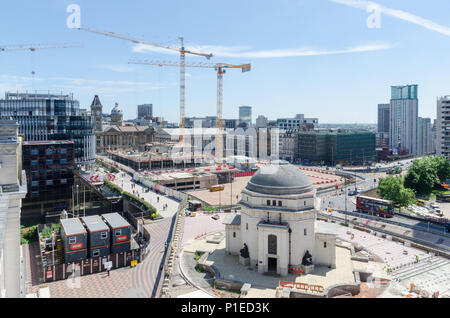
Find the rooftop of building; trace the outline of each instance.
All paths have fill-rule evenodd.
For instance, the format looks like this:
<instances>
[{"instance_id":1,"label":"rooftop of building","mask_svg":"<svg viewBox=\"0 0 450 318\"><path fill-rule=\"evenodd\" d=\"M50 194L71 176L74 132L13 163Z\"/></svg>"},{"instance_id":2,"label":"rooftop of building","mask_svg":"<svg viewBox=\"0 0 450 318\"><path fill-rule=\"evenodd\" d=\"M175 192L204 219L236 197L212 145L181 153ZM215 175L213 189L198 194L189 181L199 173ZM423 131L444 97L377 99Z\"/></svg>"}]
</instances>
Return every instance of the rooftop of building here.
<instances>
[{"instance_id":1,"label":"rooftop of building","mask_svg":"<svg viewBox=\"0 0 450 318\"><path fill-rule=\"evenodd\" d=\"M48 140L46 141L24 141L23 144L24 146L43 145L73 145L74 143L73 141L67 140Z\"/></svg>"},{"instance_id":2,"label":"rooftop of building","mask_svg":"<svg viewBox=\"0 0 450 318\"><path fill-rule=\"evenodd\" d=\"M81 219L85 224L87 228L90 232L105 231L110 229L107 225L99 215L91 215L93 216L82 217Z\"/></svg>"},{"instance_id":3,"label":"rooftop of building","mask_svg":"<svg viewBox=\"0 0 450 318\"><path fill-rule=\"evenodd\" d=\"M73 95L72 93L68 94L65 94L61 92L41 91L27 92L29 91L22 92L16 91L18 92L11 92L7 91L9 92L5 92L5 99L8 100L13 100L34 99L66 99L73 100Z\"/></svg>"},{"instance_id":4,"label":"rooftop of building","mask_svg":"<svg viewBox=\"0 0 450 318\"><path fill-rule=\"evenodd\" d=\"M270 165L261 167L250 180L246 188L244 189L257 193L272 195L286 195L307 193L313 191L313 186L311 181L299 168L285 162L282 161L275 163L274 162Z\"/></svg>"},{"instance_id":5,"label":"rooftop of building","mask_svg":"<svg viewBox=\"0 0 450 318\"><path fill-rule=\"evenodd\" d=\"M86 234L87 232L79 218L69 218L67 219L61 219L61 225L63 229L65 234L67 235Z\"/></svg>"},{"instance_id":6,"label":"rooftop of building","mask_svg":"<svg viewBox=\"0 0 450 318\"><path fill-rule=\"evenodd\" d=\"M110 213L106 214L103 214L102 216L109 225L113 228L129 227L131 225L118 213Z\"/></svg>"}]
</instances>

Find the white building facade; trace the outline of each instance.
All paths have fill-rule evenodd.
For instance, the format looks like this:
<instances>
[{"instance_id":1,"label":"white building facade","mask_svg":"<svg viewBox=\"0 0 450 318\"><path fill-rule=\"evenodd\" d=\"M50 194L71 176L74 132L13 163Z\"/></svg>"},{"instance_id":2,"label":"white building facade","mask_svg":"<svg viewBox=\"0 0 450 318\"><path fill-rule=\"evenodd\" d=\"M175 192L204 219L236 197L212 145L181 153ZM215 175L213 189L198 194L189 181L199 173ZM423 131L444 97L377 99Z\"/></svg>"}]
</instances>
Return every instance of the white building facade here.
<instances>
[{"instance_id":1,"label":"white building facade","mask_svg":"<svg viewBox=\"0 0 450 318\"><path fill-rule=\"evenodd\" d=\"M21 273L21 261L21 251L20 220L22 200L26 195L27 191L27 185L25 172L21 169L22 165L22 158L21 154L22 142L21 137L17 135L19 126L16 121L6 120L0 120L0 298L17 298L24 295L24 273Z\"/></svg>"},{"instance_id":2,"label":"white building facade","mask_svg":"<svg viewBox=\"0 0 450 318\"><path fill-rule=\"evenodd\" d=\"M246 246L248 250L249 265L257 269L259 273L271 272L284 276L288 275L290 267L305 268L303 260L307 254L311 255L312 265L326 266L332 268L336 266L335 255L336 237L337 231L329 226L316 222L316 215L319 208L319 201L316 197L316 192L307 176L302 173L298 168L285 162L280 162L275 165L263 167L254 175L242 193L241 203L243 207L241 213L228 215L224 222L226 226L226 249L229 254L242 256L241 250Z\"/></svg>"},{"instance_id":3,"label":"white building facade","mask_svg":"<svg viewBox=\"0 0 450 318\"><path fill-rule=\"evenodd\" d=\"M437 108L436 131L436 142L435 140L436 148L436 154L441 156L445 156L446 158L450 158L450 95L441 97L437 101Z\"/></svg>"}]
</instances>

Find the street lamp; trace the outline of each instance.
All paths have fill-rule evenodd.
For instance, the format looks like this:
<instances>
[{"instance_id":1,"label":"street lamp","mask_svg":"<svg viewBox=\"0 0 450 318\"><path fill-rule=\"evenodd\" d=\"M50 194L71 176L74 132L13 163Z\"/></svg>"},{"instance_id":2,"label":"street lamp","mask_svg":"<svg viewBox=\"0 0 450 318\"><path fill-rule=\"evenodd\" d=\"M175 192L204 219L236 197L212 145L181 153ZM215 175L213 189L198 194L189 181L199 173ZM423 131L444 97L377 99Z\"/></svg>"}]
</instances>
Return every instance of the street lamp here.
<instances>
[{"instance_id":1,"label":"street lamp","mask_svg":"<svg viewBox=\"0 0 450 318\"><path fill-rule=\"evenodd\" d=\"M79 216L79 193L78 188L79 190L79 186L77 183L76 187L77 193L77 216Z\"/></svg>"}]
</instances>

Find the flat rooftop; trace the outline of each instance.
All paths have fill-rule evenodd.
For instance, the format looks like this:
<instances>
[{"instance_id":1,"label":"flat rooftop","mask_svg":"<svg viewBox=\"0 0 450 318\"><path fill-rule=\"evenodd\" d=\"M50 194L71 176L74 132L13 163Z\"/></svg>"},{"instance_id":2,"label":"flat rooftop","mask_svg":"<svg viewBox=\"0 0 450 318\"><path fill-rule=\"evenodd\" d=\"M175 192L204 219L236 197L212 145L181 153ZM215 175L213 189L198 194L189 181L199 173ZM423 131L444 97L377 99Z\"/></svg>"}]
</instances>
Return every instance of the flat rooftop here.
<instances>
[{"instance_id":1,"label":"flat rooftop","mask_svg":"<svg viewBox=\"0 0 450 318\"><path fill-rule=\"evenodd\" d=\"M24 140L23 145L47 145L64 144L74 144L74 142L73 141L65 140L49 140L45 141L25 141Z\"/></svg>"},{"instance_id":2,"label":"flat rooftop","mask_svg":"<svg viewBox=\"0 0 450 318\"><path fill-rule=\"evenodd\" d=\"M71 218L67 219L61 219L61 225L66 235L87 234L87 232L80 219L76 218Z\"/></svg>"},{"instance_id":3,"label":"flat rooftop","mask_svg":"<svg viewBox=\"0 0 450 318\"><path fill-rule=\"evenodd\" d=\"M81 219L85 224L89 232L105 231L110 230L108 226L99 215L94 215L92 216L82 217Z\"/></svg>"},{"instance_id":4,"label":"flat rooftop","mask_svg":"<svg viewBox=\"0 0 450 318\"><path fill-rule=\"evenodd\" d=\"M117 213L109 213L107 214L103 214L102 216L109 225L113 228L118 228L127 227L131 225L119 214Z\"/></svg>"}]
</instances>

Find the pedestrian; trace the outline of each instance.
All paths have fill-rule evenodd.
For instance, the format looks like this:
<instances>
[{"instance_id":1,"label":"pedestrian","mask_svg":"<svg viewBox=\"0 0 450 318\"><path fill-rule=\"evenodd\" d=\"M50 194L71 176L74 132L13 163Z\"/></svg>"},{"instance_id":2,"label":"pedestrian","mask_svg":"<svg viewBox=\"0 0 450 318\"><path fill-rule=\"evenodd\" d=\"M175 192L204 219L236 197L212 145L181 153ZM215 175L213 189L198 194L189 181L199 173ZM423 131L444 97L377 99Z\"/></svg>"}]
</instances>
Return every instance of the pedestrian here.
<instances>
[{"instance_id":1,"label":"pedestrian","mask_svg":"<svg viewBox=\"0 0 450 318\"><path fill-rule=\"evenodd\" d=\"M110 270L108 268L107 273L108 278L110 275Z\"/></svg>"}]
</instances>

